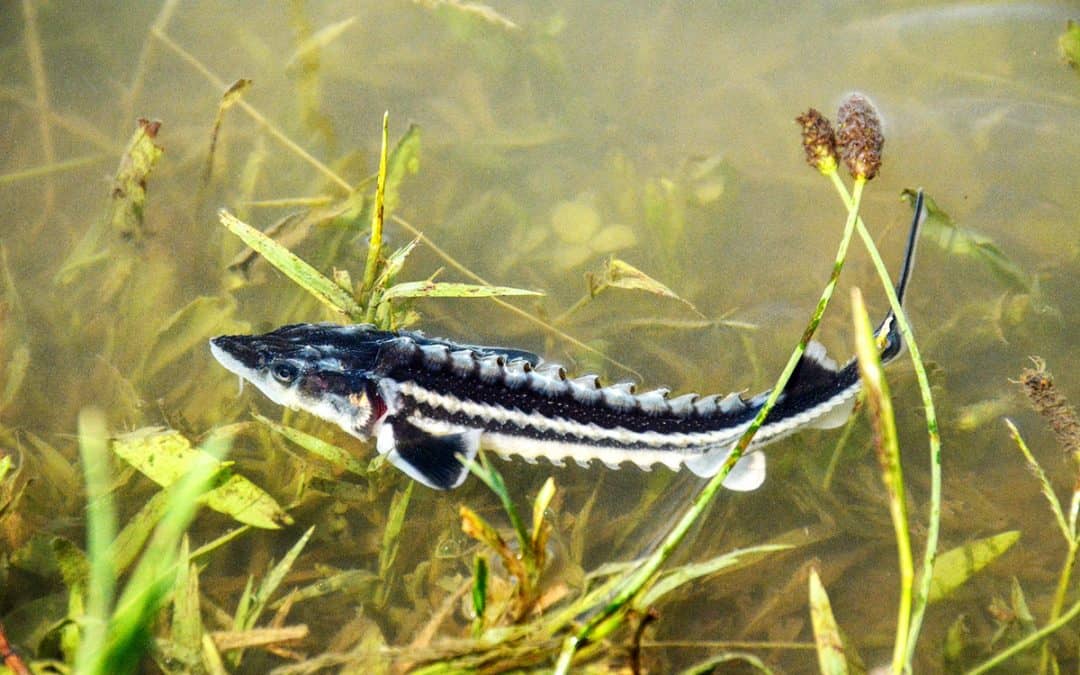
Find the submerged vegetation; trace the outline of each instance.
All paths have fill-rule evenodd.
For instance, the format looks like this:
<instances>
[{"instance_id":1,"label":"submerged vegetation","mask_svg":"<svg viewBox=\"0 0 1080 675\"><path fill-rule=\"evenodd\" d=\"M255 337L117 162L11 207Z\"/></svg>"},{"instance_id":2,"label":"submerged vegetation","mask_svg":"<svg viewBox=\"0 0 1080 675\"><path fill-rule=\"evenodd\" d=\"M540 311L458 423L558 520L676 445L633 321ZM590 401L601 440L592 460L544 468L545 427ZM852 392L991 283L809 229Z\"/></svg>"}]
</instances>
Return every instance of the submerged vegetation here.
<instances>
[{"instance_id":1,"label":"submerged vegetation","mask_svg":"<svg viewBox=\"0 0 1080 675\"><path fill-rule=\"evenodd\" d=\"M807 161L834 187L843 214L832 213L822 183L784 182L794 162L761 178L745 161L619 145L579 107L565 16L559 11L514 21L479 3L429 2L327 20L301 2L290 3L291 53L275 53L257 34L279 28L265 18L220 20L252 67L230 85L207 55L182 37L183 6L163 2L108 112L125 130L113 133L99 112L60 109L47 35L80 20L22 1L23 45L2 58L25 63L26 83L0 82L18 142L0 179L13 216L0 238L0 654L8 672L640 672L785 671L860 672L882 663L895 672L1017 670L1059 672L1077 666L1080 420L1040 358L1018 377L1034 415L1007 389L956 393L975 368L966 357L1011 342L1060 360L1038 322L1075 322L1077 297L1053 290L1074 287L1080 249L1056 251L1032 266L990 235L944 190L926 199L927 278L971 290L933 267L962 268L993 294L965 303L942 297L918 303L918 317L940 301L953 311L937 325L908 320L874 238L895 245L888 232L873 237L861 213L901 223L896 202L877 209L888 173L919 176L885 160L882 124L868 98L846 97L833 124L813 108L799 118ZM259 404L210 360L205 339L298 321L364 322L536 349L609 376L712 390L727 372L738 385L782 389L826 314L844 268L873 297L885 294L909 349L911 366L882 371L863 293L852 289L852 346L866 385L860 410L842 431L775 446L766 487L747 496L721 492L720 485L776 399L775 393L719 474L702 485L682 475L502 464L482 454L468 467L476 478L457 493L433 493L391 469L374 452L310 416ZM814 247L762 254L775 235L737 228L774 197L838 229L837 253L823 287L812 271L827 265ZM420 83L399 103L419 119L394 137L385 109L419 61L451 89L429 96ZM792 296L798 309L821 291L806 326L757 315L754 305ZM580 170L567 147L601 146L601 170ZM990 464L1031 470L1005 485L976 472ZM339 88L364 88L363 112L340 112ZM725 251L765 262L743 284ZM360 30L373 43L360 59L344 59L340 50ZM1062 55L1075 66L1075 25L1059 41ZM404 42L415 22L433 31L425 45ZM1066 543L1037 543L1056 525ZM205 95L178 96L172 78ZM290 101L273 105L258 96L267 89ZM638 67L655 69L646 43ZM772 357L795 346L785 366ZM389 45L369 25L398 37ZM912 294L934 295L929 281Z\"/></svg>"}]
</instances>

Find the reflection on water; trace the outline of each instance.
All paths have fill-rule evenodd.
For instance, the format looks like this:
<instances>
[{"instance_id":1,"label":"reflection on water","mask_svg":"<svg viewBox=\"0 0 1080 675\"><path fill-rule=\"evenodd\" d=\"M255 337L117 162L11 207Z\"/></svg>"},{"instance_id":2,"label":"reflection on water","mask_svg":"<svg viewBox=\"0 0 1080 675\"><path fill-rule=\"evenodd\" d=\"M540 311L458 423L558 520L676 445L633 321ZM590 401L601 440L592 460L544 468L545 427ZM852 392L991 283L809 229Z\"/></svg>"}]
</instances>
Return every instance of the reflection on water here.
<instances>
[{"instance_id":1,"label":"reflection on water","mask_svg":"<svg viewBox=\"0 0 1080 675\"><path fill-rule=\"evenodd\" d=\"M29 484L2 534L13 551L42 533L82 541L80 475L75 469L75 416L85 405L101 406L114 430L168 425L196 438L219 425L248 420L251 405L277 420L283 413L236 388L204 350L206 336L332 317L262 262L227 270L242 249L216 222L221 205L262 228L284 224L290 246L321 269L362 274L367 215L325 212L374 171L380 115L389 109L394 137L415 121L423 137L420 162L389 206L431 240L409 257L402 279L470 280L449 258L493 283L545 290L544 299L516 304L595 349L590 351L486 301L424 301L414 305L428 333L537 350L578 370L626 378L625 363L647 384L701 392L766 389L793 345L826 278L845 212L829 185L803 164L794 117L810 105L828 111L852 89L872 96L886 121L885 166L868 190L863 214L892 265L899 259L909 211L897 198L902 189L923 186L952 221L923 247L909 307L935 386L945 450L943 549L1014 528L1024 533L1019 545L929 612L918 659L925 670L941 669L940 644L951 623L965 613L975 651L1000 627L1010 641L1022 634L995 610L1016 576L1039 625L1048 614L1062 551L1051 515L1000 419L1013 418L1061 493L1076 481L1047 430L1011 384L1033 353L1045 358L1063 392L1078 401L1077 293L1080 77L1061 62L1055 44L1072 9L1067 3L964 3L935 7L844 3L775 9L755 2L715 6L515 3L467 11L436 3L303 6L268 13L258 4L131 4L95 8L28 3L36 11L8 9L3 31L0 237L5 265L0 303L0 450L20 453ZM785 536L799 538L797 549L673 596L646 638L660 642L812 639L804 598L809 561L817 561L838 620L869 665L890 657L898 581L891 527L865 421L850 432L828 491L821 487L840 432L807 432L770 449L770 478L759 492L723 496L683 557L696 560ZM331 636L361 605L390 644L407 645L439 607L449 612L438 633L465 635L468 621L444 602L470 575L475 545L458 534L457 506L463 502L500 523L496 502L476 480L451 496L416 490L393 571L380 591L299 604L292 618ZM576 591L586 570L640 554L676 517L695 484L667 473L514 465L498 465L524 506L550 473L558 484L552 549L559 578ZM310 576L317 565L377 570L389 502L405 479L386 469L358 488L294 457L296 450L252 424L241 430L233 453L239 470L293 509L297 524L320 526L295 572ZM109 183L138 116L161 120L162 155L149 179L144 232L119 238L109 221ZM929 484L923 420L910 367L891 368L916 541L922 541ZM261 574L303 530L274 536L248 534L210 560L201 587L221 607L233 608L245 574ZM612 254L655 277L695 306L614 288L567 314ZM40 598L32 592L0 600L6 627L35 649L25 607ZM820 333L840 359L851 353L846 302L839 300ZM689 663L720 649L685 645L645 651L654 669ZM843 277L885 307L865 255L856 250ZM146 482L121 473L121 512L132 515L154 491ZM212 162L207 152L224 88L241 77L254 82L222 116ZM372 451L303 416L284 413L285 421L370 457ZM812 668L807 650L762 649L763 659L799 671ZM204 516L191 531L199 542L218 536L229 523ZM394 220L385 234L393 251L415 235ZM27 568L4 572L48 587ZM261 654L244 663L256 669L272 662ZM306 212L307 226L280 222ZM74 257L76 272L57 275Z\"/></svg>"}]
</instances>

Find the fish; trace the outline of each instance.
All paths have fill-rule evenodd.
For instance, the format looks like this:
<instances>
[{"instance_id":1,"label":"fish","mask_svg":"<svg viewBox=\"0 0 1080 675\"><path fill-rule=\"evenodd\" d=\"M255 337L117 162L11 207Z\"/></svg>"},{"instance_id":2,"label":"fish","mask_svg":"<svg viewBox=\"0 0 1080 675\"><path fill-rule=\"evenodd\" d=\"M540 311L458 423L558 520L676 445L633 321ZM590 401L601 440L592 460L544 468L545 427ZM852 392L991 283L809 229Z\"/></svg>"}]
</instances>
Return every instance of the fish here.
<instances>
[{"instance_id":1,"label":"fish","mask_svg":"<svg viewBox=\"0 0 1080 675\"><path fill-rule=\"evenodd\" d=\"M658 465L676 471L684 468L701 477L715 476L770 395L768 390L753 396L684 394L673 398L665 388L639 393L634 383L624 382L603 386L596 375L569 376L564 368L528 351L505 347L467 344L406 330L382 330L368 324L297 323L258 335L221 335L210 340L210 351L223 367L253 385L275 404L316 415L362 440L375 439L376 451L414 480L439 491L457 488L469 474L463 460L473 460L482 446L507 459L517 456L532 464L542 459L559 466L571 461L584 467L598 462L613 469L629 464L647 471ZM761 448L805 428L829 429L843 425L850 417L861 383L855 358L840 367L819 342L810 342L779 397L741 458L725 478L724 487L738 491L756 490L765 480L766 460ZM902 303L912 271L923 206L920 192L895 290ZM875 330L883 363L894 360L905 347L892 311Z\"/></svg>"}]
</instances>

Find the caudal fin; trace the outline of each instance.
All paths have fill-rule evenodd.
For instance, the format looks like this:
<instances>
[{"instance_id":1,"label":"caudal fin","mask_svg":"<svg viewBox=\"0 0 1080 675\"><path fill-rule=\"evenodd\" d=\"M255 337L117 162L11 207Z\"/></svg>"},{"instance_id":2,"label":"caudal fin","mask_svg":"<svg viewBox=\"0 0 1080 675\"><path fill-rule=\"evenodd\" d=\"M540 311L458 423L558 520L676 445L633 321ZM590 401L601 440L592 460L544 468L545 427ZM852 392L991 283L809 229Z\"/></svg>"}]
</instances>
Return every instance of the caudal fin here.
<instances>
[{"instance_id":1,"label":"caudal fin","mask_svg":"<svg viewBox=\"0 0 1080 675\"><path fill-rule=\"evenodd\" d=\"M909 283L912 277L919 234L922 225L926 218L927 213L924 206L924 196L921 188L916 191L913 207L914 212L902 265L895 287L896 295L902 306L904 302ZM885 335L885 343L881 353L881 359L883 363L887 363L901 354L904 348L903 340L894 314L891 310L874 333L879 336Z\"/></svg>"}]
</instances>

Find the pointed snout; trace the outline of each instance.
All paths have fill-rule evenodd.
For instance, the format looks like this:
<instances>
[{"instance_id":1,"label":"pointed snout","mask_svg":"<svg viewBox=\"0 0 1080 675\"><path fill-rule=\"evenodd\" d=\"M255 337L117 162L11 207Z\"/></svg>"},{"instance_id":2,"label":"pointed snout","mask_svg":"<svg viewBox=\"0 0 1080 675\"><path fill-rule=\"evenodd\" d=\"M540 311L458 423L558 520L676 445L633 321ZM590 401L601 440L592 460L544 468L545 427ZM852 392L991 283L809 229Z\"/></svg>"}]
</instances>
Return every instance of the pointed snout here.
<instances>
[{"instance_id":1,"label":"pointed snout","mask_svg":"<svg viewBox=\"0 0 1080 675\"><path fill-rule=\"evenodd\" d=\"M250 336L225 336L213 337L209 342L212 355L226 368L235 373L242 374L240 368L250 370L258 368L261 360L257 348L251 344Z\"/></svg>"}]
</instances>

